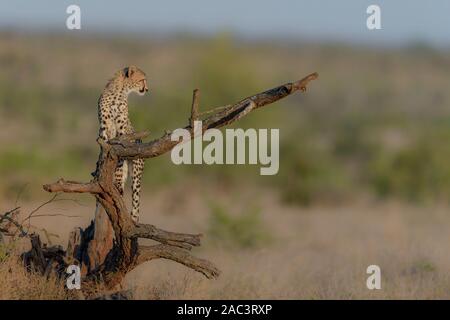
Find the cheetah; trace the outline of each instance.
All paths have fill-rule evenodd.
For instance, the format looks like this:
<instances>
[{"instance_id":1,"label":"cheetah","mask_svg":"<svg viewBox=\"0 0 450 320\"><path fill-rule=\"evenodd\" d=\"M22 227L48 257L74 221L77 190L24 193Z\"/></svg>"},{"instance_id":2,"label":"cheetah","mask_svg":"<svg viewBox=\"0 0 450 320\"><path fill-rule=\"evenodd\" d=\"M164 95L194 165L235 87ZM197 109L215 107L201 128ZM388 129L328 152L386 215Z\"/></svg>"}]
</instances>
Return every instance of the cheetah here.
<instances>
[{"instance_id":1,"label":"cheetah","mask_svg":"<svg viewBox=\"0 0 450 320\"><path fill-rule=\"evenodd\" d=\"M144 72L135 66L130 66L117 71L114 76L107 84L98 101L98 117L100 125L99 132L99 137L105 141L112 139L125 134L132 134L134 130L131 124L128 113L128 95L133 92L137 93L142 96L148 91L146 76ZM134 159L132 162L132 203L131 218L137 224L139 220L139 214L141 183L141 179L144 167L144 159ZM120 160L115 173L115 183L121 195L123 196L125 184L128 174L128 161Z\"/></svg>"}]
</instances>

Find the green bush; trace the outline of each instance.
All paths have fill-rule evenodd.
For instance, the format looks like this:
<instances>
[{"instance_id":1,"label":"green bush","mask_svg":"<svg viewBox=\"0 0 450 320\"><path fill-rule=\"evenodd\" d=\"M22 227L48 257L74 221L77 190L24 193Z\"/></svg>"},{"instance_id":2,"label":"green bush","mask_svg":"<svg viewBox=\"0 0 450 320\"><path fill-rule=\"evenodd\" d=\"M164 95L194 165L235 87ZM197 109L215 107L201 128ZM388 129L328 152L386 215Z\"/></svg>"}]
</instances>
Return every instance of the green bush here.
<instances>
[{"instance_id":1,"label":"green bush","mask_svg":"<svg viewBox=\"0 0 450 320\"><path fill-rule=\"evenodd\" d=\"M427 135L396 151L387 151L378 153L369 168L371 184L377 194L383 197L390 196L399 197L407 200L416 202L427 201L434 201L440 199L447 199L450 195L450 167L447 162L450 157L450 147L448 144L448 140Z\"/></svg>"},{"instance_id":2,"label":"green bush","mask_svg":"<svg viewBox=\"0 0 450 320\"><path fill-rule=\"evenodd\" d=\"M333 200L344 197L348 187L346 174L338 161L335 160L331 151L318 145L306 138L291 137L282 143L280 147L280 169L276 179L277 185L281 193L282 199L288 203L306 206L318 201L326 201Z\"/></svg>"},{"instance_id":3,"label":"green bush","mask_svg":"<svg viewBox=\"0 0 450 320\"><path fill-rule=\"evenodd\" d=\"M268 243L271 239L269 232L264 225L261 219L261 212L259 208L254 207L245 209L238 215L234 215L228 212L225 207L216 203L210 205L211 211L209 233L212 239L218 244L225 247L254 248Z\"/></svg>"}]
</instances>

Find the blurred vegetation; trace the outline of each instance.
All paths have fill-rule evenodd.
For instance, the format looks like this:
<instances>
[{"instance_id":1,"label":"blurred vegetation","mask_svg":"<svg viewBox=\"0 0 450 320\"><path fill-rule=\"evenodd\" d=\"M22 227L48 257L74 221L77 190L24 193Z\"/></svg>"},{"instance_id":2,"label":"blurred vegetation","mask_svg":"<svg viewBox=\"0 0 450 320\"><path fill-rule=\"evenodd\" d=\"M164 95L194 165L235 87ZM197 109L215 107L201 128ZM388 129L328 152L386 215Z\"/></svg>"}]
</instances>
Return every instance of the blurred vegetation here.
<instances>
[{"instance_id":1,"label":"blurred vegetation","mask_svg":"<svg viewBox=\"0 0 450 320\"><path fill-rule=\"evenodd\" d=\"M217 203L211 203L210 206L211 211L209 232L211 237L216 244L224 247L253 248L261 246L271 241L271 233L262 222L260 209L256 207L247 208L237 215L234 215L226 209L226 207Z\"/></svg>"},{"instance_id":2,"label":"blurred vegetation","mask_svg":"<svg viewBox=\"0 0 450 320\"><path fill-rule=\"evenodd\" d=\"M134 63L147 72L150 86L150 96L129 98L132 122L137 130L149 129L153 132L152 139L160 136L165 130L180 127L188 121L192 89L201 88L201 111L230 103L260 91L301 77L313 71L319 71L320 79L312 84L306 95L296 95L253 113L233 126L245 128L280 128L280 172L274 176L259 176L259 165L219 166L196 165L174 166L168 155L147 161L144 183L156 187L178 183L183 179L199 179L225 184L245 180L246 185L273 187L287 203L305 205L321 202L349 201L366 193L380 198L393 197L415 202L446 200L450 197L450 165L446 163L450 155L450 92L448 86L450 55L429 48L373 49L334 45L265 41L245 42L225 33L212 38L176 37L169 39L112 38L88 36L0 33L0 168L1 179L0 190L2 197L10 197L27 182L30 186L30 197L42 195L40 184L62 177L88 180L95 166L98 148L95 142L97 134L97 99L109 77L118 69ZM235 223L216 211L215 219L231 226Z\"/></svg>"},{"instance_id":3,"label":"blurred vegetation","mask_svg":"<svg viewBox=\"0 0 450 320\"><path fill-rule=\"evenodd\" d=\"M433 272L437 271L435 264L425 259L424 260L420 260L415 263L415 264L411 269L411 273L426 273Z\"/></svg>"}]
</instances>

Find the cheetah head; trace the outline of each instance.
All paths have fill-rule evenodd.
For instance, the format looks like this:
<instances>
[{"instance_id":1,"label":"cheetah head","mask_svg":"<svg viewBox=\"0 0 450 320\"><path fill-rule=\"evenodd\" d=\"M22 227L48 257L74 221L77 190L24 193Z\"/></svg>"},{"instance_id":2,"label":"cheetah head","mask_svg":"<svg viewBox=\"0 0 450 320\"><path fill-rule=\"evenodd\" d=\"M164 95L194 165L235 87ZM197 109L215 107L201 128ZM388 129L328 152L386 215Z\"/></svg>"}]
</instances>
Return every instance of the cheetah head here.
<instances>
[{"instance_id":1,"label":"cheetah head","mask_svg":"<svg viewBox=\"0 0 450 320\"><path fill-rule=\"evenodd\" d=\"M146 76L144 72L135 66L129 66L124 69L124 86L128 94L134 92L142 96L148 91Z\"/></svg>"}]
</instances>

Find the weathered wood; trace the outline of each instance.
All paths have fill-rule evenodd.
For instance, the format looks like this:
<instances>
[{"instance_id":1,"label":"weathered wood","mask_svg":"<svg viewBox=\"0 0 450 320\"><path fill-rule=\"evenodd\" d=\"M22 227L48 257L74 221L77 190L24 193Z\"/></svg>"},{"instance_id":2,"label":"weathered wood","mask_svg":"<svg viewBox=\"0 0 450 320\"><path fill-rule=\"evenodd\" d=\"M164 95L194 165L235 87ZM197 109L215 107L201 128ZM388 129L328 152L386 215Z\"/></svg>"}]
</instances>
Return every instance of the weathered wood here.
<instances>
[{"instance_id":1,"label":"weathered wood","mask_svg":"<svg viewBox=\"0 0 450 320\"><path fill-rule=\"evenodd\" d=\"M71 181L65 181L64 179L59 179L56 183L46 184L42 186L45 191L54 193L54 192L77 193L91 193L93 194L101 192L101 189L98 184L94 182L86 183L82 183Z\"/></svg>"},{"instance_id":2,"label":"weathered wood","mask_svg":"<svg viewBox=\"0 0 450 320\"><path fill-rule=\"evenodd\" d=\"M93 225L93 236L87 245L87 256L89 262L87 268L88 272L91 272L98 268L104 261L113 246L113 242L114 236L112 227L109 219L103 207L98 206Z\"/></svg>"},{"instance_id":3,"label":"weathered wood","mask_svg":"<svg viewBox=\"0 0 450 320\"><path fill-rule=\"evenodd\" d=\"M202 120L202 130L204 133L207 129L214 128L218 128L227 125L240 119L249 113L254 110L277 101L299 90L305 92L308 83L318 78L318 73L312 73L304 78L295 82L282 85L258 94L251 96L231 105L227 106L221 111ZM180 142L172 141L170 132L166 132L162 137L147 143L136 144L124 147L116 144L114 148L118 156L129 159L140 158L151 158L159 156L169 151ZM190 124L184 127L192 132L192 128Z\"/></svg>"},{"instance_id":4,"label":"weathered wood","mask_svg":"<svg viewBox=\"0 0 450 320\"><path fill-rule=\"evenodd\" d=\"M170 131L160 138L147 143L135 143L135 139L149 135L145 132L126 135L108 142L98 139L101 151L96 172L92 181L88 183L78 183L61 179L55 183L44 185L44 189L49 192L73 192L90 193L94 195L98 203L103 207L108 219L97 220L93 223L94 231L99 233L92 238L92 226L82 232L81 241L73 240L67 253L80 259L83 265L87 264L83 285L84 291L88 294L94 291L96 282L101 280L110 288L120 283L125 275L139 264L155 259L161 258L175 261L201 273L210 279L218 276L220 272L213 264L206 260L195 257L188 252L192 247L200 245L200 234L187 234L164 231L150 224L134 224L122 198L114 182L114 174L119 158L153 158L171 150L179 141L171 141ZM275 102L299 90L305 91L308 83L318 77L316 72L298 81L277 87L244 99L232 105L224 106L221 110L206 118L202 122L203 130L222 127L240 119L252 111L265 105ZM193 134L193 122L198 116L198 91L194 91L190 122L185 128ZM162 244L152 246L138 246L138 238L149 238ZM77 244L82 254L75 254ZM109 221L111 226L105 224L103 220ZM114 230L110 235L107 230Z\"/></svg>"},{"instance_id":5,"label":"weathered wood","mask_svg":"<svg viewBox=\"0 0 450 320\"><path fill-rule=\"evenodd\" d=\"M139 255L137 261L137 265L154 259L161 258L172 260L182 264L205 275L209 279L217 278L220 274L220 270L215 267L212 263L206 260L195 257L190 254L186 251L182 249L168 245L160 244L162 245L148 246L141 246L139 251Z\"/></svg>"},{"instance_id":6,"label":"weathered wood","mask_svg":"<svg viewBox=\"0 0 450 320\"><path fill-rule=\"evenodd\" d=\"M81 255L81 250L83 231L80 227L76 227L69 235L68 243L66 251L66 255L69 260L70 258L70 261L76 260L80 261L82 260Z\"/></svg>"},{"instance_id":7,"label":"weathered wood","mask_svg":"<svg viewBox=\"0 0 450 320\"><path fill-rule=\"evenodd\" d=\"M42 248L42 245L39 236L35 234L34 234L30 236L31 246L30 254L29 258L30 266L44 275L47 268L47 261L45 258Z\"/></svg>"},{"instance_id":8,"label":"weathered wood","mask_svg":"<svg viewBox=\"0 0 450 320\"><path fill-rule=\"evenodd\" d=\"M194 89L193 93L193 97L191 109L191 115L189 121L190 121L190 125L193 129L194 127L194 123L198 118L199 101L199 97L200 93L198 89Z\"/></svg>"},{"instance_id":9,"label":"weathered wood","mask_svg":"<svg viewBox=\"0 0 450 320\"><path fill-rule=\"evenodd\" d=\"M189 249L193 246L199 246L200 242L201 234L187 234L171 232L166 231L149 224L138 224L132 229L128 235L129 237L146 238L154 240L164 244L169 244Z\"/></svg>"},{"instance_id":10,"label":"weathered wood","mask_svg":"<svg viewBox=\"0 0 450 320\"><path fill-rule=\"evenodd\" d=\"M120 144L128 142L133 142L133 144L136 140L140 140L145 138L149 136L150 135L150 131L143 131L139 132L134 132L130 134L124 135L119 136L108 141L110 145L111 144Z\"/></svg>"}]
</instances>

